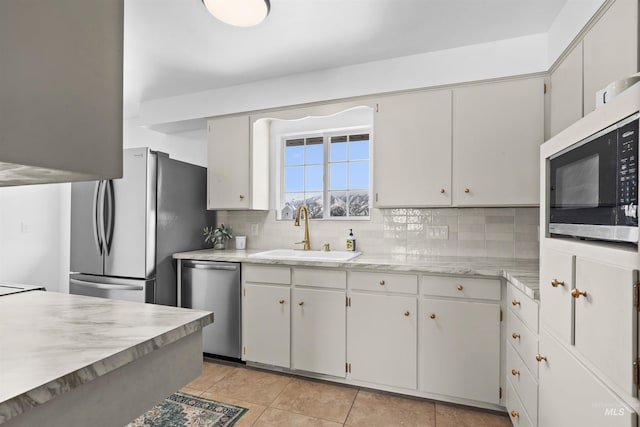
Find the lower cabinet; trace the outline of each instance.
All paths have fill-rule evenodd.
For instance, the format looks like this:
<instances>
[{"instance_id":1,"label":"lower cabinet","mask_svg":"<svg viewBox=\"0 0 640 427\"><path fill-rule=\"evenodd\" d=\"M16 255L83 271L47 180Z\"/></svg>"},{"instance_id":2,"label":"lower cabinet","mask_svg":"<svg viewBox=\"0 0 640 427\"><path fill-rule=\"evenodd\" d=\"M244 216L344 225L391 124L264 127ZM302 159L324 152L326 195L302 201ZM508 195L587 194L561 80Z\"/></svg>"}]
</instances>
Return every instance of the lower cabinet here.
<instances>
[{"instance_id":1,"label":"lower cabinet","mask_svg":"<svg viewBox=\"0 0 640 427\"><path fill-rule=\"evenodd\" d=\"M287 286L279 286L255 284L245 284L243 299L243 353L246 360L287 368L290 367L290 313L291 302L290 295L291 289Z\"/></svg>"},{"instance_id":2,"label":"lower cabinet","mask_svg":"<svg viewBox=\"0 0 640 427\"><path fill-rule=\"evenodd\" d=\"M345 363L346 353L346 298L345 291L295 288L293 291L292 319L292 361L291 368L301 370L340 377L346 377Z\"/></svg>"},{"instance_id":3,"label":"lower cabinet","mask_svg":"<svg viewBox=\"0 0 640 427\"><path fill-rule=\"evenodd\" d=\"M352 379L374 383L411 389L417 389L417 300L415 296L396 296L360 293L353 292L351 296L348 311L348 359Z\"/></svg>"},{"instance_id":4,"label":"lower cabinet","mask_svg":"<svg viewBox=\"0 0 640 427\"><path fill-rule=\"evenodd\" d=\"M423 366L422 387L423 391L496 404L500 404L500 305L493 303L455 301L424 298L421 311L422 356Z\"/></svg>"},{"instance_id":5,"label":"lower cabinet","mask_svg":"<svg viewBox=\"0 0 640 427\"><path fill-rule=\"evenodd\" d=\"M310 374L328 375L334 378L416 395L437 395L482 406L503 404L500 395L500 311L501 281L497 279L475 278L459 276L420 276L407 272L349 271L331 268L262 265L244 263L242 269L243 293L243 360Z\"/></svg>"},{"instance_id":6,"label":"lower cabinet","mask_svg":"<svg viewBox=\"0 0 640 427\"><path fill-rule=\"evenodd\" d=\"M636 425L636 414L616 396L598 379L590 372L553 337L544 329L540 336L539 398L539 425L546 427L562 426L625 427L632 427Z\"/></svg>"}]
</instances>

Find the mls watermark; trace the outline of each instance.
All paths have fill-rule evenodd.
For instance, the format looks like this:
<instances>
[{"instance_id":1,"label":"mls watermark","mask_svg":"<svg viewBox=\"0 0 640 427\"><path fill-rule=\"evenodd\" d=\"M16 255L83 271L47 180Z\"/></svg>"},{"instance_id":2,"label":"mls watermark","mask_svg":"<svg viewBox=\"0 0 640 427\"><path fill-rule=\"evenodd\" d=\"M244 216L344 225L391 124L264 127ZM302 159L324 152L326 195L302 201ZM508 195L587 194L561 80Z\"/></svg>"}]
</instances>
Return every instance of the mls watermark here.
<instances>
[{"instance_id":1,"label":"mls watermark","mask_svg":"<svg viewBox=\"0 0 640 427\"><path fill-rule=\"evenodd\" d=\"M607 403L594 403L593 406L602 410L604 415L608 417L616 417L616 416L620 417L626 415L629 411L628 409L615 404Z\"/></svg>"}]
</instances>

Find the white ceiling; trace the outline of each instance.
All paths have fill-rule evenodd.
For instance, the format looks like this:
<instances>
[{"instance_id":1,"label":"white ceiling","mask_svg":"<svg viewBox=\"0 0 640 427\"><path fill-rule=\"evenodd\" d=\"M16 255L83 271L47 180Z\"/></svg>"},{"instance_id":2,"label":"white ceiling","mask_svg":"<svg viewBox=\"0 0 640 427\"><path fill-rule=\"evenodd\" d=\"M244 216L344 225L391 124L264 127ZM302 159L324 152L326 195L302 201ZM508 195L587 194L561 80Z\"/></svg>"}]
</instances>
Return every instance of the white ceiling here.
<instances>
[{"instance_id":1,"label":"white ceiling","mask_svg":"<svg viewBox=\"0 0 640 427\"><path fill-rule=\"evenodd\" d=\"M253 28L233 27L218 21L206 12L200 0L125 0L125 116L136 116L138 103L147 100L219 88L288 75L517 37L547 32L566 0L271 0L271 12L265 22Z\"/></svg>"}]
</instances>

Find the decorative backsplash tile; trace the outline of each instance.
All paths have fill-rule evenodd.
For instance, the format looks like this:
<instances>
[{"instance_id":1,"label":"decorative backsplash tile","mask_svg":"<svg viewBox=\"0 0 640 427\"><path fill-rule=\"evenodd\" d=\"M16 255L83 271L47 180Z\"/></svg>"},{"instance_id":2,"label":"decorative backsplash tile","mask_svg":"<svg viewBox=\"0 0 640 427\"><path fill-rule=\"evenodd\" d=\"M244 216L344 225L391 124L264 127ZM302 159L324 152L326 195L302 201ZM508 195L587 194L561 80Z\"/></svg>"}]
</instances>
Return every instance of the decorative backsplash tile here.
<instances>
[{"instance_id":1,"label":"decorative backsplash tile","mask_svg":"<svg viewBox=\"0 0 640 427\"><path fill-rule=\"evenodd\" d=\"M537 259L539 255L539 208L434 208L430 209L372 209L370 221L358 220L310 221L310 237L312 249L321 249L324 243L329 243L334 250L344 250L349 228L353 229L357 242L357 249L365 252L410 255L463 256ZM247 249L293 248L301 246L294 243L303 239L303 228L294 226L291 220L275 220L275 211L219 211L217 217L218 222L232 225L234 235L247 235ZM257 224L258 235L251 235L252 224ZM236 242L232 238L230 249Z\"/></svg>"}]
</instances>

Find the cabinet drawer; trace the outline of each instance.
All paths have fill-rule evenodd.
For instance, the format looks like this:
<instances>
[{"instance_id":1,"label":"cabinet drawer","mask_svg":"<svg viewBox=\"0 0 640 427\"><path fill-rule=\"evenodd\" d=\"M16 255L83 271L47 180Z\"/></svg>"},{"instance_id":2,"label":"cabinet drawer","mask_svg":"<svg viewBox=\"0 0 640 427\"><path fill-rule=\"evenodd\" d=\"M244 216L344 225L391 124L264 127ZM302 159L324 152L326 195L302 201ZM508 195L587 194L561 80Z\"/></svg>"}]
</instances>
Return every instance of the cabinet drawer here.
<instances>
[{"instance_id":1,"label":"cabinet drawer","mask_svg":"<svg viewBox=\"0 0 640 427\"><path fill-rule=\"evenodd\" d=\"M513 286L508 284L507 289L507 303L510 309L533 331L537 333L538 331L538 303Z\"/></svg>"},{"instance_id":2,"label":"cabinet drawer","mask_svg":"<svg viewBox=\"0 0 640 427\"><path fill-rule=\"evenodd\" d=\"M515 350L519 355L534 377L537 378L538 374L538 368L539 364L535 358L535 357L538 352L538 336L526 327L518 317L513 312L509 311L508 316L508 320L506 332L507 336L507 341L510 342Z\"/></svg>"},{"instance_id":3,"label":"cabinet drawer","mask_svg":"<svg viewBox=\"0 0 640 427\"><path fill-rule=\"evenodd\" d=\"M506 407L510 418L514 426L519 427L534 427L534 425L529 418L523 405L513 387L508 380L506 383L507 390L506 399Z\"/></svg>"},{"instance_id":4,"label":"cabinet drawer","mask_svg":"<svg viewBox=\"0 0 640 427\"><path fill-rule=\"evenodd\" d=\"M252 265L242 263L242 275L244 282L261 283L286 284L288 286L291 282L291 272L289 267Z\"/></svg>"},{"instance_id":5,"label":"cabinet drawer","mask_svg":"<svg viewBox=\"0 0 640 427\"><path fill-rule=\"evenodd\" d=\"M485 279L462 277L428 276L422 276L423 294L432 296L451 297L492 300L499 301L501 298L500 292L501 283L500 279Z\"/></svg>"},{"instance_id":6,"label":"cabinet drawer","mask_svg":"<svg viewBox=\"0 0 640 427\"><path fill-rule=\"evenodd\" d=\"M514 349L513 346L508 344L506 347L506 376L517 394L521 402L534 425L537 423L538 389L537 378L533 377L529 370Z\"/></svg>"},{"instance_id":7,"label":"cabinet drawer","mask_svg":"<svg viewBox=\"0 0 640 427\"><path fill-rule=\"evenodd\" d=\"M417 284L417 275L405 275L388 273L368 272L351 272L349 279L350 288L353 290L378 291L396 292L401 293L416 294L418 289Z\"/></svg>"},{"instance_id":8,"label":"cabinet drawer","mask_svg":"<svg viewBox=\"0 0 640 427\"><path fill-rule=\"evenodd\" d=\"M346 289L346 271L327 269L301 268L293 268L293 283L296 285L320 287L342 289Z\"/></svg>"}]
</instances>

